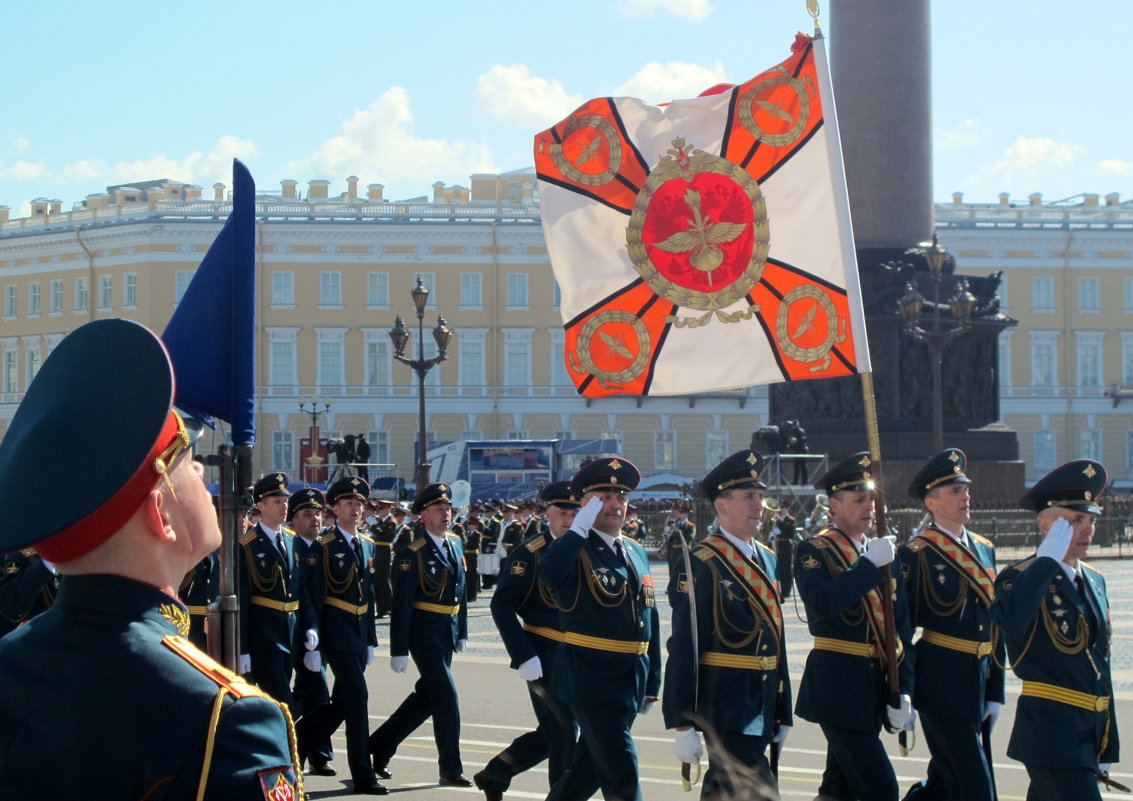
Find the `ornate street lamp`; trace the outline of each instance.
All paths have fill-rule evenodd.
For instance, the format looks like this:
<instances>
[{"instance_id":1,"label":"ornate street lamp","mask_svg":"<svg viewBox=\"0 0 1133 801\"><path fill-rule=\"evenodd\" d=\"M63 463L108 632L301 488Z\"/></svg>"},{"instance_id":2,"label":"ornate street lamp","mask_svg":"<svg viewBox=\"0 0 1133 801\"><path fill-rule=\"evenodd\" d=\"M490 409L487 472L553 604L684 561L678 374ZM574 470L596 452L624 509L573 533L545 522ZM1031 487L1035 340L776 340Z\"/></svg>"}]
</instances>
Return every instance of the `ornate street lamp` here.
<instances>
[{"instance_id":1,"label":"ornate street lamp","mask_svg":"<svg viewBox=\"0 0 1133 801\"><path fill-rule=\"evenodd\" d=\"M425 359L423 321L429 292L419 275L411 295L418 321L418 359L410 359L403 356L412 334L399 314L396 318L395 325L388 333L394 347L396 360L411 367L417 373L419 384L419 428L417 452L417 462L414 477L416 491L420 492L429 481L430 465L426 461L426 446L425 378L431 368L445 360L447 347L453 333L446 325L443 316L439 316L437 326L431 331L438 350L436 357Z\"/></svg>"},{"instance_id":2,"label":"ornate street lamp","mask_svg":"<svg viewBox=\"0 0 1133 801\"><path fill-rule=\"evenodd\" d=\"M331 405L331 400L323 398L304 397L299 399L298 405L300 413L311 414L310 438L311 453L304 468L303 481L307 484L311 483L311 473L317 479L325 459L319 453L319 437L318 414L329 412Z\"/></svg>"},{"instance_id":3,"label":"ornate street lamp","mask_svg":"<svg viewBox=\"0 0 1133 801\"><path fill-rule=\"evenodd\" d=\"M933 436L934 450L938 452L943 449L942 353L944 348L958 336L970 328L969 320L978 299L969 291L967 279L961 279L947 305L954 318L950 321L942 320L940 294L943 268L947 253L934 231L932 243L921 243L929 267L933 293L930 313L924 314L925 298L919 293L914 282L908 282L898 305L905 322L905 333L927 344L930 352L933 384Z\"/></svg>"}]
</instances>

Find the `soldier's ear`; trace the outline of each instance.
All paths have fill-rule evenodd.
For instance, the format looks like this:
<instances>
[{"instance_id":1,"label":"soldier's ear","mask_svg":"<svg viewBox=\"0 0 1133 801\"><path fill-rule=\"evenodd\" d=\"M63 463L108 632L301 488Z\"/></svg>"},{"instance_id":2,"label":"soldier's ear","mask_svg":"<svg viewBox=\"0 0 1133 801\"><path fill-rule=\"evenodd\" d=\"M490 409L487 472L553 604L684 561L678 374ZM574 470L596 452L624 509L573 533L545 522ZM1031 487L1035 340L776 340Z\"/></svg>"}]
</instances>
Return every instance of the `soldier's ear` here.
<instances>
[{"instance_id":1,"label":"soldier's ear","mask_svg":"<svg viewBox=\"0 0 1133 801\"><path fill-rule=\"evenodd\" d=\"M148 533L163 541L172 542L176 540L177 536L172 525L168 507L168 500L162 490L155 488L148 493L136 515L143 523Z\"/></svg>"}]
</instances>

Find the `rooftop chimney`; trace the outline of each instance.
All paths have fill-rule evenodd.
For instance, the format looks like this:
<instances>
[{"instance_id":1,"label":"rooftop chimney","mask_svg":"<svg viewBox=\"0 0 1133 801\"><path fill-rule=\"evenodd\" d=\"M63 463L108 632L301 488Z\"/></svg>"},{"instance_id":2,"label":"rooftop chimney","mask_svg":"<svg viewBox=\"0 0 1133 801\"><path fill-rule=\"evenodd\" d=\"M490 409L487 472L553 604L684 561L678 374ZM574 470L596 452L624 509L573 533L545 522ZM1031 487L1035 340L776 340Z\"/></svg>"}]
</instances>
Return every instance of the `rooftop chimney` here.
<instances>
[{"instance_id":1,"label":"rooftop chimney","mask_svg":"<svg viewBox=\"0 0 1133 801\"><path fill-rule=\"evenodd\" d=\"M372 183L367 186L367 198L370 200L379 201L383 200L383 195L384 185L377 183Z\"/></svg>"},{"instance_id":2,"label":"rooftop chimney","mask_svg":"<svg viewBox=\"0 0 1133 801\"><path fill-rule=\"evenodd\" d=\"M0 206L0 228L9 221L10 207L6 206Z\"/></svg>"},{"instance_id":3,"label":"rooftop chimney","mask_svg":"<svg viewBox=\"0 0 1133 801\"><path fill-rule=\"evenodd\" d=\"M953 204L959 205L963 203L964 192L952 192L952 200Z\"/></svg>"},{"instance_id":4,"label":"rooftop chimney","mask_svg":"<svg viewBox=\"0 0 1133 801\"><path fill-rule=\"evenodd\" d=\"M346 178L348 186L347 195L348 202L355 202L358 197L358 177L353 175Z\"/></svg>"},{"instance_id":5,"label":"rooftop chimney","mask_svg":"<svg viewBox=\"0 0 1133 801\"><path fill-rule=\"evenodd\" d=\"M219 201L223 201L225 193L225 184L218 182L213 184L214 194L214 200Z\"/></svg>"},{"instance_id":6,"label":"rooftop chimney","mask_svg":"<svg viewBox=\"0 0 1133 801\"><path fill-rule=\"evenodd\" d=\"M1096 193L1085 193L1083 196L1083 205L1087 207L1095 207L1099 206L1099 195Z\"/></svg>"},{"instance_id":7,"label":"rooftop chimney","mask_svg":"<svg viewBox=\"0 0 1133 801\"><path fill-rule=\"evenodd\" d=\"M1028 198L1030 205L1035 206L1042 206L1042 194L1037 192L1029 195Z\"/></svg>"},{"instance_id":8,"label":"rooftop chimney","mask_svg":"<svg viewBox=\"0 0 1133 801\"><path fill-rule=\"evenodd\" d=\"M57 214L61 213L62 200L58 199L52 199L49 203L49 214Z\"/></svg>"},{"instance_id":9,"label":"rooftop chimney","mask_svg":"<svg viewBox=\"0 0 1133 801\"><path fill-rule=\"evenodd\" d=\"M1116 192L1106 194L1105 199L1105 204L1108 206L1114 206L1119 205L1120 201L1120 194Z\"/></svg>"},{"instance_id":10,"label":"rooftop chimney","mask_svg":"<svg viewBox=\"0 0 1133 801\"><path fill-rule=\"evenodd\" d=\"M1003 192L998 194L999 202L1000 206L1009 206L1009 193Z\"/></svg>"},{"instance_id":11,"label":"rooftop chimney","mask_svg":"<svg viewBox=\"0 0 1133 801\"><path fill-rule=\"evenodd\" d=\"M328 198L328 193L329 181L322 179L315 179L308 182L309 189L307 197L308 201L315 200L324 200Z\"/></svg>"},{"instance_id":12,"label":"rooftop chimney","mask_svg":"<svg viewBox=\"0 0 1133 801\"><path fill-rule=\"evenodd\" d=\"M293 200L297 199L297 181L293 179L285 179L281 181L281 198L289 200Z\"/></svg>"}]
</instances>

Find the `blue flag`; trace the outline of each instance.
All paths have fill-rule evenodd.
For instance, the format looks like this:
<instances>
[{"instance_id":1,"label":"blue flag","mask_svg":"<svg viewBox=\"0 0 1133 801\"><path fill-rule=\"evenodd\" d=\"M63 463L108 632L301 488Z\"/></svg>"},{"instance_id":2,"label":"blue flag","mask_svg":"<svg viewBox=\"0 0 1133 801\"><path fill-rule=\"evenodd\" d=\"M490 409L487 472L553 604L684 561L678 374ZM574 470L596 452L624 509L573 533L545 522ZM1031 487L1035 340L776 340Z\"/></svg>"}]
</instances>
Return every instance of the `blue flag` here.
<instances>
[{"instance_id":1,"label":"blue flag","mask_svg":"<svg viewBox=\"0 0 1133 801\"><path fill-rule=\"evenodd\" d=\"M175 406L211 426L215 416L231 424L233 445L253 445L255 440L254 400L255 352L255 184L250 172L239 160L233 159L233 211L202 261L165 330L163 338L173 362L176 380Z\"/></svg>"}]
</instances>

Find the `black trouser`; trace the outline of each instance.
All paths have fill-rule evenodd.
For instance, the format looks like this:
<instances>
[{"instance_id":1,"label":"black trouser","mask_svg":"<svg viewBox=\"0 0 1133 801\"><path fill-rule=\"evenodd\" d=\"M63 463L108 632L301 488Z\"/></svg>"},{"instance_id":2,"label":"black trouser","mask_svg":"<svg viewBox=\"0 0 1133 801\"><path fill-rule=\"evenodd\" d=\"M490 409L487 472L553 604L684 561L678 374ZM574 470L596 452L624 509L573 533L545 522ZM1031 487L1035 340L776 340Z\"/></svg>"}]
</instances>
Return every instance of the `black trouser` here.
<instances>
[{"instance_id":1,"label":"black trouser","mask_svg":"<svg viewBox=\"0 0 1133 801\"><path fill-rule=\"evenodd\" d=\"M368 720L368 691L364 676L365 655L344 651L322 651L335 677L330 704L321 706L298 721L296 728L299 751L301 761L316 751L318 746L345 722L348 760L352 780L356 783L365 783L376 779L367 750Z\"/></svg>"},{"instance_id":2,"label":"black trouser","mask_svg":"<svg viewBox=\"0 0 1133 801\"><path fill-rule=\"evenodd\" d=\"M538 725L535 730L520 735L508 747L489 762L479 776L485 788L502 793L507 792L513 777L528 770L547 758L549 783L554 786L569 764L576 733L573 716L568 705L553 697L549 691L549 678L545 676L539 680L526 683Z\"/></svg>"},{"instance_id":3,"label":"black trouser","mask_svg":"<svg viewBox=\"0 0 1133 801\"><path fill-rule=\"evenodd\" d=\"M451 672L452 647L427 646L420 648L410 648L410 654L420 674L413 691L394 712L369 738L369 750L377 766L385 766L394 755L399 745L426 720L432 717L440 771L442 775L464 772L459 750L460 718L456 688Z\"/></svg>"},{"instance_id":4,"label":"black trouser","mask_svg":"<svg viewBox=\"0 0 1133 801\"><path fill-rule=\"evenodd\" d=\"M1067 770L1054 770L1027 764L1025 765L1030 781L1026 801L1100 801L1101 797L1100 785L1097 781L1095 771L1088 768L1078 768Z\"/></svg>"},{"instance_id":5,"label":"black trouser","mask_svg":"<svg viewBox=\"0 0 1133 801\"><path fill-rule=\"evenodd\" d=\"M842 801L895 801L898 797L898 788L894 770L879 736L880 728L871 733L867 731L836 727L820 724L828 744L826 764L819 790L819 796Z\"/></svg>"},{"instance_id":6,"label":"black trouser","mask_svg":"<svg viewBox=\"0 0 1133 801\"><path fill-rule=\"evenodd\" d=\"M297 718L307 715L322 706L331 703L325 675L325 667L316 672L311 671L304 667L300 657L295 669L295 678L293 690L293 706ZM333 750L329 735L320 742L313 743L311 752L306 755L313 765L322 765L333 759Z\"/></svg>"},{"instance_id":7,"label":"black trouser","mask_svg":"<svg viewBox=\"0 0 1133 801\"><path fill-rule=\"evenodd\" d=\"M258 687L278 701L286 704L293 709L291 687L292 672L295 658L293 654L277 649L268 650L252 650L250 654L252 665L252 674Z\"/></svg>"},{"instance_id":8,"label":"black trouser","mask_svg":"<svg viewBox=\"0 0 1133 801\"><path fill-rule=\"evenodd\" d=\"M478 573L478 565L479 553L465 553L466 571L466 593L467 601L471 602L477 599L480 587L480 577Z\"/></svg>"},{"instance_id":9,"label":"black trouser","mask_svg":"<svg viewBox=\"0 0 1133 801\"><path fill-rule=\"evenodd\" d=\"M642 801L636 752L630 731L637 714L636 710L614 709L597 706L572 706L571 709L580 727L580 739L574 750L568 769L552 787L546 801L586 801L600 788L605 801Z\"/></svg>"},{"instance_id":10,"label":"black trouser","mask_svg":"<svg viewBox=\"0 0 1133 801\"><path fill-rule=\"evenodd\" d=\"M702 782L701 799L756 799L778 797L774 790L776 786L766 754L769 738L735 732L725 732L722 737L723 752L709 743L707 750L709 765Z\"/></svg>"},{"instance_id":11,"label":"black trouser","mask_svg":"<svg viewBox=\"0 0 1133 801\"><path fill-rule=\"evenodd\" d=\"M380 543L375 550L374 567L374 581L376 589L376 617L385 617L390 614L392 602L392 588L390 579L391 569L391 545Z\"/></svg>"},{"instance_id":12,"label":"black trouser","mask_svg":"<svg viewBox=\"0 0 1133 801\"><path fill-rule=\"evenodd\" d=\"M917 801L995 801L991 772L980 740L980 724L959 718L923 713L919 717L930 754L926 780L913 786L905 797Z\"/></svg>"}]
</instances>

